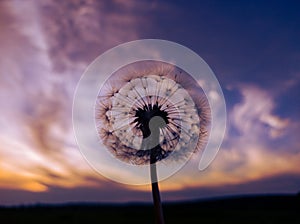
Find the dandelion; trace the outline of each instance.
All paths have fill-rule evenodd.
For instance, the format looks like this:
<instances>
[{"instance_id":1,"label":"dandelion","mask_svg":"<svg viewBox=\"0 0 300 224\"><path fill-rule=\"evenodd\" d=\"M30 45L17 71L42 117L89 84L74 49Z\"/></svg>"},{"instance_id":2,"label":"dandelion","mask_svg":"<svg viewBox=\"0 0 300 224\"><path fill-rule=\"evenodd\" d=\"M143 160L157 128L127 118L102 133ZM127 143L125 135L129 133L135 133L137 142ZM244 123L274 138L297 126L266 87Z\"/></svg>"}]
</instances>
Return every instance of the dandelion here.
<instances>
[{"instance_id":1,"label":"dandelion","mask_svg":"<svg viewBox=\"0 0 300 224\"><path fill-rule=\"evenodd\" d=\"M134 165L147 165L151 164L151 174L152 190L158 223L163 223L163 218L159 193L156 167L156 163L160 162L171 163L185 159L198 150L201 150L205 145L208 138L211 112L208 101L203 91L196 81L189 74L177 67L167 63L156 61L140 61L128 65L118 70L108 78L103 85L98 95L95 110L95 117L97 130L101 141L107 148L113 156L122 161Z\"/></svg>"},{"instance_id":2,"label":"dandelion","mask_svg":"<svg viewBox=\"0 0 300 224\"><path fill-rule=\"evenodd\" d=\"M99 93L96 105L96 113L95 113L97 128L100 138L114 156L123 161L135 165L143 165L163 160L169 158L168 160L178 160L186 157L189 151L193 152L198 149L202 149L207 140L210 118L210 110L208 102L205 95L200 87L188 74L174 66L166 63L153 61L141 62L145 68L142 69L134 63L119 70L110 77L104 84ZM156 141L144 141L151 135L150 122L155 117L159 118L153 128L157 130L158 135ZM151 150L156 146L155 159L151 161ZM194 149L190 147L192 141L198 146ZM149 148L150 142L157 145Z\"/></svg>"}]
</instances>

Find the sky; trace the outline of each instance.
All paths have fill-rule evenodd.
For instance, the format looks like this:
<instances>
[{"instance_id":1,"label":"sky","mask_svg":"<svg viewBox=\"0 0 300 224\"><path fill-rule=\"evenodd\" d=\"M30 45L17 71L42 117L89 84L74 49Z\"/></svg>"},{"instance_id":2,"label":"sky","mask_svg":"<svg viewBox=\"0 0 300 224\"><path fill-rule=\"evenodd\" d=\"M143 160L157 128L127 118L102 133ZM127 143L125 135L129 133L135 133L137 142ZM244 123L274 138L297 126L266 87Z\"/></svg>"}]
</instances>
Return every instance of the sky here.
<instances>
[{"instance_id":1,"label":"sky","mask_svg":"<svg viewBox=\"0 0 300 224\"><path fill-rule=\"evenodd\" d=\"M86 202L108 202L151 201L150 185L132 186L113 182L95 172L84 159L77 146L72 127L72 105L75 88L84 70L96 57L112 47L129 41L148 38L174 41L191 49L201 56L211 67L219 81L225 96L227 111L227 129L223 143L217 156L207 169L201 172L197 169L198 161L193 157L184 168L166 180L160 182L162 201L190 200L220 196L250 194L295 193L300 192L300 144L298 140L300 129L300 106L298 98L300 93L300 18L298 14L300 6L299 1L188 1L150 1L118 0L108 1L78 0L68 1L0 0L0 190L0 205L11 205L45 203Z\"/></svg>"}]
</instances>

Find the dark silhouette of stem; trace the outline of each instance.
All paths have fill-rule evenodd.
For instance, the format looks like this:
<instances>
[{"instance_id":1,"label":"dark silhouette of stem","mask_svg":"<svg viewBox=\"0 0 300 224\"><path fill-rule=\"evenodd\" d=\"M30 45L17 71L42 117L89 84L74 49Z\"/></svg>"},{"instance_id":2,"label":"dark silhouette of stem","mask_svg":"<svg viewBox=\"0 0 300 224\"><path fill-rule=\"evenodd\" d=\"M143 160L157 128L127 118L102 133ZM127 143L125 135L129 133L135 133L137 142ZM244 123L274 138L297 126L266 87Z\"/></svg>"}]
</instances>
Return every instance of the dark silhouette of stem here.
<instances>
[{"instance_id":1,"label":"dark silhouette of stem","mask_svg":"<svg viewBox=\"0 0 300 224\"><path fill-rule=\"evenodd\" d=\"M155 222L158 224L164 224L164 219L162 206L160 196L159 188L157 178L156 164L152 162L150 170L151 175L152 187L152 193L154 206L155 216Z\"/></svg>"},{"instance_id":2,"label":"dark silhouette of stem","mask_svg":"<svg viewBox=\"0 0 300 224\"><path fill-rule=\"evenodd\" d=\"M162 206L161 202L159 189L157 175L156 163L158 159L157 159L160 154L161 154L162 150L159 144L152 149L151 148L150 160L150 164L151 164L150 168L150 172L152 185L152 193L154 206L155 216L155 223L158 224L164 224L164 219ZM157 144L159 141L159 127L155 127L157 128L151 130L151 140L149 141L153 141Z\"/></svg>"}]
</instances>

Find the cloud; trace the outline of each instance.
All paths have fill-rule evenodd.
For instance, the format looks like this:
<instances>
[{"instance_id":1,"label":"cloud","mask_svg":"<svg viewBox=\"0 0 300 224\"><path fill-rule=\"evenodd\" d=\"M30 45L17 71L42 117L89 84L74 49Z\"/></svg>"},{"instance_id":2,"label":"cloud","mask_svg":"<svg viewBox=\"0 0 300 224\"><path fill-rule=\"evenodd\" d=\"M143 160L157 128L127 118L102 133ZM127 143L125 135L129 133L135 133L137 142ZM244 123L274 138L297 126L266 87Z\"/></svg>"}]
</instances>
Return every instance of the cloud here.
<instances>
[{"instance_id":1,"label":"cloud","mask_svg":"<svg viewBox=\"0 0 300 224\"><path fill-rule=\"evenodd\" d=\"M68 70L71 71L74 66L80 64L84 67L105 50L116 45L130 40L137 39L138 36L136 28L138 23L145 20L130 13L139 9L133 5L127 4L119 4L113 1L109 2L97 1L64 1L60 2L44 1L38 5L43 25L43 31L46 35L46 39L48 44L49 54L54 63L54 69L60 72Z\"/></svg>"},{"instance_id":2,"label":"cloud","mask_svg":"<svg viewBox=\"0 0 300 224\"><path fill-rule=\"evenodd\" d=\"M276 106L274 100L269 92L263 90L257 87L251 86L243 86L239 89L243 97L243 102L235 106L230 116L231 125L233 125L239 131L241 135L249 135L248 138L249 139L251 135L254 138L259 138L258 134L259 135L264 135L268 132L269 137L276 138L280 136L284 130L288 127L289 123L289 119L283 119L277 116L272 113Z\"/></svg>"},{"instance_id":3,"label":"cloud","mask_svg":"<svg viewBox=\"0 0 300 224\"><path fill-rule=\"evenodd\" d=\"M253 85L241 85L238 89L242 96L242 100L231 108L228 112L228 128L226 137L223 145L218 153L216 158L208 168L202 172L197 172L197 164L199 160L199 156L194 158L178 173L168 180L161 183L161 189L170 190L182 190L190 187L195 188L216 187L230 185L246 184L251 182L282 175L300 175L299 163L300 159L299 144L295 144L294 141L290 142L281 141L296 132L299 132L299 128L295 129L295 121L281 117L274 113L274 109L278 106L274 97L270 92ZM273 146L276 141L276 148Z\"/></svg>"},{"instance_id":4,"label":"cloud","mask_svg":"<svg viewBox=\"0 0 300 224\"><path fill-rule=\"evenodd\" d=\"M1 180L0 187L18 188L34 191L46 191L48 185L71 187L83 185L101 185L102 177L97 175L86 163L77 148L73 134L71 120L73 95L77 83L86 66L97 56L115 45L138 38L137 25L145 21L141 14L133 13L146 8L143 4L134 5L129 2L120 3L112 1L105 2L99 1L37 1L29 0L27 1L0 1L0 10L1 32L0 39L1 54L0 59L0 102L1 106L0 129L0 162ZM88 182L92 177L98 181Z\"/></svg>"}]
</instances>

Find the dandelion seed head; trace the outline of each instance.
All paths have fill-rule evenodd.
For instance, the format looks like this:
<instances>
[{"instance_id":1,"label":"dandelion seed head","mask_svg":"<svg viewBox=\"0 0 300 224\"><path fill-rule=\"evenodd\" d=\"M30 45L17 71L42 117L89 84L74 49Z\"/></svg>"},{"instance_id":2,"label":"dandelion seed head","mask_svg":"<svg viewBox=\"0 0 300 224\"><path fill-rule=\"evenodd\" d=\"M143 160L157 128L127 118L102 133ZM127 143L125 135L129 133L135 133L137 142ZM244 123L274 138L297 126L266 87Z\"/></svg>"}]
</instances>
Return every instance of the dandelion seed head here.
<instances>
[{"instance_id":1,"label":"dandelion seed head","mask_svg":"<svg viewBox=\"0 0 300 224\"><path fill-rule=\"evenodd\" d=\"M218 151L224 135L226 124L226 109L223 94L217 79L210 68L201 57L189 49L176 43L163 40L138 40L119 45L96 58L88 67L80 79L74 95L73 110L73 124L77 142L80 150L90 165L102 175L117 182L138 185L164 180L179 171L192 155L199 156L199 169L203 170L210 164ZM149 169L157 168L157 181L149 177ZM194 152L204 149L202 155ZM216 93L219 97L215 97L212 93Z\"/></svg>"},{"instance_id":2,"label":"dandelion seed head","mask_svg":"<svg viewBox=\"0 0 300 224\"><path fill-rule=\"evenodd\" d=\"M154 148L147 148L145 145L145 139L151 135L150 126L151 119L156 116L161 118L163 122L159 122L158 145L156 148L156 160L177 161L184 159L189 156L198 149L202 149L205 145L208 137L211 112L206 96L201 88L194 79L185 72L173 65L167 63L154 61L143 61L130 64L116 71L103 85L98 96L95 108L95 114L96 126L99 134L99 138L108 149L115 157L124 162L135 165L144 165L149 164Z\"/></svg>"}]
</instances>

